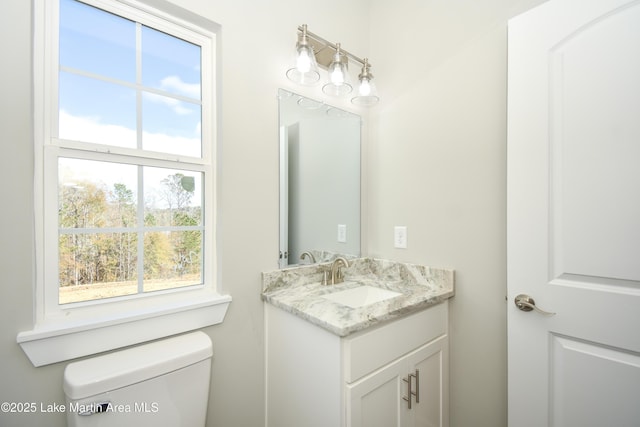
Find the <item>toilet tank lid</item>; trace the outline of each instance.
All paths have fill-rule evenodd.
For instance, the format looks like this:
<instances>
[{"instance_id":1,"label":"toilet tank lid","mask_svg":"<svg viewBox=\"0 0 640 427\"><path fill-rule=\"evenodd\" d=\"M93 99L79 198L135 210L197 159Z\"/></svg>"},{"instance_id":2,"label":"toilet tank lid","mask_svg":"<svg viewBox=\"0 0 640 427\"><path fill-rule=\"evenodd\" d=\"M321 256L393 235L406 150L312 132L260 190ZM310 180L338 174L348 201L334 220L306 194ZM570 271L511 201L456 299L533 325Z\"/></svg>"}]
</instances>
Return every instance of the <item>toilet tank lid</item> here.
<instances>
[{"instance_id":1,"label":"toilet tank lid","mask_svg":"<svg viewBox=\"0 0 640 427\"><path fill-rule=\"evenodd\" d=\"M212 357L212 344L210 338L204 333L200 331L163 340L68 364L65 369L63 387L66 396L70 399L79 399L114 390L159 376L199 362Z\"/></svg>"}]
</instances>

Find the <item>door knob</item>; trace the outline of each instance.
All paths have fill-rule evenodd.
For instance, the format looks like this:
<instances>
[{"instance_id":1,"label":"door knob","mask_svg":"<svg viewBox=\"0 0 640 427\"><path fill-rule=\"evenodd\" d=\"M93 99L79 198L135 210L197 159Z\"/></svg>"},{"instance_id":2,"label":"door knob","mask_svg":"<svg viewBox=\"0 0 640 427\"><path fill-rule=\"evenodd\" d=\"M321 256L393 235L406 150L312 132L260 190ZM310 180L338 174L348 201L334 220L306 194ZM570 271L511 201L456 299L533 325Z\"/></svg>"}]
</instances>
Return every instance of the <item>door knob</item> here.
<instances>
[{"instance_id":1,"label":"door knob","mask_svg":"<svg viewBox=\"0 0 640 427\"><path fill-rule=\"evenodd\" d=\"M539 308L535 304L535 300L531 297L525 294L520 294L516 296L514 301L517 308L523 311L528 312L534 310L541 314L546 315L554 315L557 313L549 312L545 311Z\"/></svg>"}]
</instances>

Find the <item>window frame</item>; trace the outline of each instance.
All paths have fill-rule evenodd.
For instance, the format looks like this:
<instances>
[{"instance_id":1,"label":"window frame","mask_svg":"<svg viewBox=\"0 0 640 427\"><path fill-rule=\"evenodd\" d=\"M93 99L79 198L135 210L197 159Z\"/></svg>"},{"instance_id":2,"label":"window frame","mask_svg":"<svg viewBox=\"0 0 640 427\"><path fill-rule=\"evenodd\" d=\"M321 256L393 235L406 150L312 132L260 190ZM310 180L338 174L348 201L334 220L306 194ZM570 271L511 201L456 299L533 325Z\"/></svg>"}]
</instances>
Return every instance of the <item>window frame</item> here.
<instances>
[{"instance_id":1,"label":"window frame","mask_svg":"<svg viewBox=\"0 0 640 427\"><path fill-rule=\"evenodd\" d=\"M133 0L79 0L85 3L201 46L201 158L191 157L58 139L58 44L59 0L35 0L34 5L34 171L35 257L34 328L18 334L17 341L35 366L43 365L138 343L223 322L231 297L219 292L219 273L217 243L216 171L219 165L216 122L219 117L217 94L217 49L219 25L177 7L169 11L158 10ZM58 157L67 157L102 161L106 160L145 166L157 166L203 173L203 284L112 298L58 305Z\"/></svg>"}]
</instances>

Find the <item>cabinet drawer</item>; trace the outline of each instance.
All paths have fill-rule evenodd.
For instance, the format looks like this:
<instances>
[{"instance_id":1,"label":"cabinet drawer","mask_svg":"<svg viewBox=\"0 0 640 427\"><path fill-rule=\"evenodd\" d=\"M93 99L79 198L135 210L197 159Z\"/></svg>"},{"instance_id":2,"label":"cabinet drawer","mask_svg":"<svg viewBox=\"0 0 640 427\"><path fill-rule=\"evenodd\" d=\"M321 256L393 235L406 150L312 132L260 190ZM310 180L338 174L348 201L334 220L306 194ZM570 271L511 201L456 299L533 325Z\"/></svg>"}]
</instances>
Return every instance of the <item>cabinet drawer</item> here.
<instances>
[{"instance_id":1,"label":"cabinet drawer","mask_svg":"<svg viewBox=\"0 0 640 427\"><path fill-rule=\"evenodd\" d=\"M344 362L344 376L346 382L350 383L440 336L446 334L448 317L448 302L447 301L383 325L373 330L343 339Z\"/></svg>"}]
</instances>

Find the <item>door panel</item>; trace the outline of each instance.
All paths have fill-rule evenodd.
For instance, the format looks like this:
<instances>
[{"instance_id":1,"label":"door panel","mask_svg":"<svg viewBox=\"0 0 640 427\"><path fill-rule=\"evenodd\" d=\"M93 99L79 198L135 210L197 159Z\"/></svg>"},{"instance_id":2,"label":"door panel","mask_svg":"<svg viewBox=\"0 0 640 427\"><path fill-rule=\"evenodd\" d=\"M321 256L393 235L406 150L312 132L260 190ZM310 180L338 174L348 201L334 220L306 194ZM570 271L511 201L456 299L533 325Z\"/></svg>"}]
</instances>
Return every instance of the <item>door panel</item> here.
<instances>
[{"instance_id":1,"label":"door panel","mask_svg":"<svg viewBox=\"0 0 640 427\"><path fill-rule=\"evenodd\" d=\"M448 336L443 336L408 357L409 366L407 372L419 371L419 403L414 403L411 412L412 421L409 425L417 427L441 427L448 426L448 378L446 377L448 370L446 365L448 361Z\"/></svg>"},{"instance_id":2,"label":"door panel","mask_svg":"<svg viewBox=\"0 0 640 427\"><path fill-rule=\"evenodd\" d=\"M400 427L405 425L403 420L406 416L406 405L401 404L404 390L402 378L406 376L406 362L403 358L377 372L353 384L346 387L346 398L350 403L347 415L347 426L352 427Z\"/></svg>"},{"instance_id":3,"label":"door panel","mask_svg":"<svg viewBox=\"0 0 640 427\"><path fill-rule=\"evenodd\" d=\"M640 321L640 119L640 1L602 0L595 2L551 0L509 22L507 243L508 247L508 347L509 423L510 427L637 425L640 364L640 334L636 331ZM518 293L532 296L538 307L557 314L548 316L519 310L512 301Z\"/></svg>"},{"instance_id":4,"label":"door panel","mask_svg":"<svg viewBox=\"0 0 640 427\"><path fill-rule=\"evenodd\" d=\"M565 274L630 280L640 282L640 191L634 191L624 183L640 183L640 116L640 59L640 6L631 6L618 9L581 27L550 50L550 88L551 206L553 244L552 248L554 277Z\"/></svg>"},{"instance_id":5,"label":"door panel","mask_svg":"<svg viewBox=\"0 0 640 427\"><path fill-rule=\"evenodd\" d=\"M637 426L640 419L640 407L637 403L640 395L640 356L594 343L579 341L570 338L554 335L552 339L551 346L553 356L551 369L552 375L552 394L551 399L552 413L551 426L603 426L632 427Z\"/></svg>"}]
</instances>

